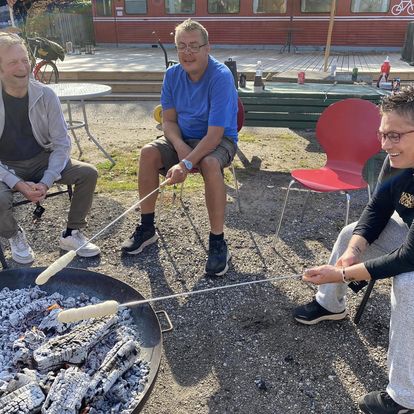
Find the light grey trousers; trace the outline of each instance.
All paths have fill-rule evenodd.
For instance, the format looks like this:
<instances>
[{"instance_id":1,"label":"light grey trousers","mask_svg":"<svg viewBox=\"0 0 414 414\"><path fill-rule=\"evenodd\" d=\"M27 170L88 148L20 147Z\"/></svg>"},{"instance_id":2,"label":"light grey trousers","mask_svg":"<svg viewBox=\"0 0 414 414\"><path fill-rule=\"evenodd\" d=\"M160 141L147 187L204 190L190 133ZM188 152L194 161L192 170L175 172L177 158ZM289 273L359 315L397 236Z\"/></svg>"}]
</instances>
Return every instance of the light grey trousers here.
<instances>
[{"instance_id":1,"label":"light grey trousers","mask_svg":"<svg viewBox=\"0 0 414 414\"><path fill-rule=\"evenodd\" d=\"M74 160L70 160L61 174L61 178L57 183L68 185L74 185L73 195L68 216L67 227L74 229L78 229L86 226L86 217L90 210L98 176L97 171L92 165ZM7 166L14 171L16 175L26 181L39 182L48 165L49 153L42 152L35 157L29 160L12 162L8 162ZM13 215L12 207L13 197L13 191L5 184L0 182L0 237L10 238L16 234L18 229L18 224Z\"/></svg>"},{"instance_id":2,"label":"light grey trousers","mask_svg":"<svg viewBox=\"0 0 414 414\"><path fill-rule=\"evenodd\" d=\"M407 272L395 276L392 281L391 302L391 313L388 358L389 382L386 390L394 401L407 408L414 408L414 272ZM392 251L400 246L404 241L408 232L408 227L402 220L398 214L394 214L380 236L373 244L369 246L364 255L363 260L374 258ZM340 284L327 284L319 286L316 296L317 302L326 309L332 312L342 312L346 306L347 284ZM356 223L353 223L343 228L335 243L329 262L333 266L346 249Z\"/></svg>"}]
</instances>

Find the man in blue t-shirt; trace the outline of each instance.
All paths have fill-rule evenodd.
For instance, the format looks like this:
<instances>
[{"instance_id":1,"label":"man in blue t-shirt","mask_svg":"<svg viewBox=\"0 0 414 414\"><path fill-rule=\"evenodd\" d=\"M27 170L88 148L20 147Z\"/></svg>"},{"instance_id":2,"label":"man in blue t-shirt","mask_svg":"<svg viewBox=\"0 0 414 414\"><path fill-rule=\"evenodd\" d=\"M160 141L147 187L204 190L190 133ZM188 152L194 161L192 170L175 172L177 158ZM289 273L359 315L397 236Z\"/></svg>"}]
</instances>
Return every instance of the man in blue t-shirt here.
<instances>
[{"instance_id":1,"label":"man in blue t-shirt","mask_svg":"<svg viewBox=\"0 0 414 414\"><path fill-rule=\"evenodd\" d=\"M237 92L234 86L234 79L230 70L209 55L210 49L207 30L196 21L188 19L176 27L175 40L180 64L171 67L167 70L162 87L161 100L163 111L163 136L142 148L139 165L139 192L141 199L159 186L159 173L164 174L171 184L183 182L194 166L202 173L204 179L206 202L210 223L209 251L206 266L206 274L222 275L227 271L230 254L223 234L226 198L223 176L223 168L231 163L237 149ZM122 244L123 251L129 254L138 254L148 245L154 243L158 238L154 224L154 214L156 199L155 195L141 203L141 223L130 238Z\"/></svg>"}]
</instances>

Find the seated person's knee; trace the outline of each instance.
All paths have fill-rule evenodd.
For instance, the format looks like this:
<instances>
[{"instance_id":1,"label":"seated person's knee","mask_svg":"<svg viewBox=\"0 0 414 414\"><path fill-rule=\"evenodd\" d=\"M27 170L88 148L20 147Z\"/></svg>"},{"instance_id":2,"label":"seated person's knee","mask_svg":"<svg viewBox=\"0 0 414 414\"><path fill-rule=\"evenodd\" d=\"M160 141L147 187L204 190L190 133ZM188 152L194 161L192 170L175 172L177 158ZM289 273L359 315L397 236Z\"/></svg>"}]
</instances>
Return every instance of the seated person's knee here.
<instances>
[{"instance_id":1,"label":"seated person's knee","mask_svg":"<svg viewBox=\"0 0 414 414\"><path fill-rule=\"evenodd\" d=\"M218 159L212 156L207 155L209 156L204 157L199 163L200 168L204 173L209 172L221 172L221 168Z\"/></svg>"}]
</instances>

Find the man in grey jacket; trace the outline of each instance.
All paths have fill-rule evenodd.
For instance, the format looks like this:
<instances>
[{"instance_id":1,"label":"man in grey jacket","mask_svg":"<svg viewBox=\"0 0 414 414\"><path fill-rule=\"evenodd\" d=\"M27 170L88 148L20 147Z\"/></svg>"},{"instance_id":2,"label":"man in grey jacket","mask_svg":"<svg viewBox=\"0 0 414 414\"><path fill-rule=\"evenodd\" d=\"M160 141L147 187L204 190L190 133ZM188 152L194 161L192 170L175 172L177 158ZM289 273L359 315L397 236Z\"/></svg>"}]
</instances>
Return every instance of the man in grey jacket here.
<instances>
[{"instance_id":1,"label":"man in grey jacket","mask_svg":"<svg viewBox=\"0 0 414 414\"><path fill-rule=\"evenodd\" d=\"M12 212L12 193L17 191L34 203L42 201L54 182L70 185L75 185L66 228L62 233L59 244L63 250L76 250L85 243L86 239L80 230L86 225L86 217L91 207L97 176L97 170L91 165L70 159L71 142L67 132L67 127L61 110L60 101L51 89L31 79L31 71L27 50L21 38L15 34L0 33L0 83L1 87L0 104L0 236L9 239L13 259L20 263L31 263L34 259L34 255L23 230L16 221ZM77 254L83 257L91 257L100 253L100 248L88 242Z\"/></svg>"}]
</instances>

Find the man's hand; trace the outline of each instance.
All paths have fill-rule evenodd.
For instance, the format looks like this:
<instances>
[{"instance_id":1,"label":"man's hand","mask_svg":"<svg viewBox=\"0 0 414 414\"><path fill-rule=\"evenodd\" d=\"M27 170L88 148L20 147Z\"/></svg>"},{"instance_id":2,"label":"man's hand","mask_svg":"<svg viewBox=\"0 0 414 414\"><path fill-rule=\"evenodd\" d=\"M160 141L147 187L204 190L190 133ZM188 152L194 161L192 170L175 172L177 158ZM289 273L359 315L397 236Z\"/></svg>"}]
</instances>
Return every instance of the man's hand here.
<instances>
[{"instance_id":1,"label":"man's hand","mask_svg":"<svg viewBox=\"0 0 414 414\"><path fill-rule=\"evenodd\" d=\"M169 169L166 175L166 178L169 179L169 184L171 185L179 183L184 182L187 176L188 171L187 170L180 162Z\"/></svg>"},{"instance_id":2,"label":"man's hand","mask_svg":"<svg viewBox=\"0 0 414 414\"><path fill-rule=\"evenodd\" d=\"M328 283L338 283L342 282L342 269L331 265L324 265L313 268L305 270L303 277L303 281L310 282L317 285Z\"/></svg>"},{"instance_id":3,"label":"man's hand","mask_svg":"<svg viewBox=\"0 0 414 414\"><path fill-rule=\"evenodd\" d=\"M47 186L45 184L41 183L36 184L32 182L24 181L19 181L14 187L13 189L19 192L28 200L34 203L41 201L46 197L47 190Z\"/></svg>"}]
</instances>

